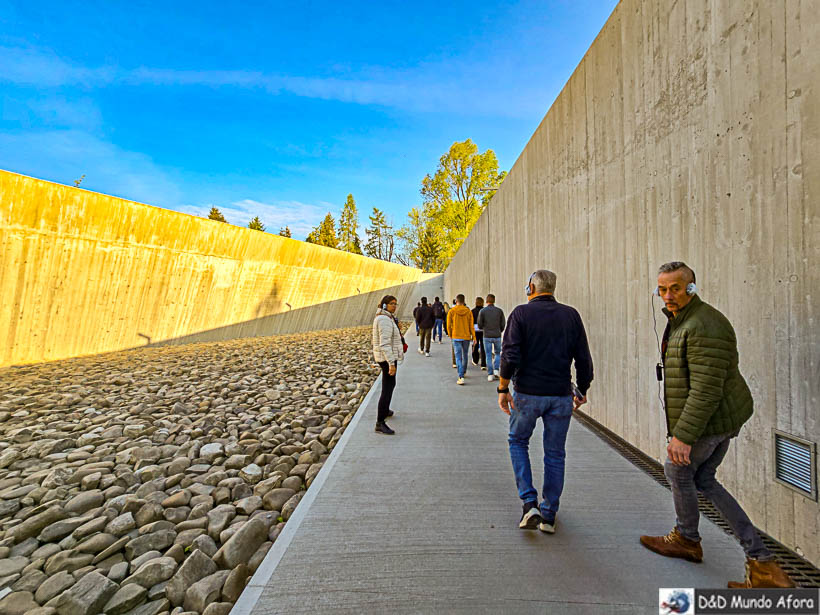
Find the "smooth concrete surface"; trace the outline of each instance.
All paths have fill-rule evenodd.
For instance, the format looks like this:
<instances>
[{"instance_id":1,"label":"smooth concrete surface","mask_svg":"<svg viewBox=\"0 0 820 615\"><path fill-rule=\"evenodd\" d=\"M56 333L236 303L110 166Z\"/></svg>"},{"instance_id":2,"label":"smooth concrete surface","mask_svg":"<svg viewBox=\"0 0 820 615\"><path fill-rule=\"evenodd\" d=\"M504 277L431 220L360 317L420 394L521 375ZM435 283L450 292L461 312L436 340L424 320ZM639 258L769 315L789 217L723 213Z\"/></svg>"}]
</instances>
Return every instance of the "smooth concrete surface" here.
<instances>
[{"instance_id":1,"label":"smooth concrete surface","mask_svg":"<svg viewBox=\"0 0 820 615\"><path fill-rule=\"evenodd\" d=\"M393 405L395 416L387 422L398 432L390 438L373 432L380 384L368 395L320 474L235 606L232 615L287 613L547 613L556 614L620 613L627 615L658 613L658 587L724 587L728 580L743 577L743 554L737 543L706 519L701 523L706 562L699 564L664 558L644 549L637 540L641 533L665 534L675 523L670 493L632 465L576 421L570 427L566 480L556 535L517 529L521 511L506 445L507 418L496 406L495 383L486 382L486 373L470 365L466 386L456 386L448 344L433 344L430 359L414 352L418 339L412 330L407 337L412 350L399 370ZM539 425L530 447L536 483L540 487L543 465Z\"/></svg>"},{"instance_id":2,"label":"smooth concrete surface","mask_svg":"<svg viewBox=\"0 0 820 615\"><path fill-rule=\"evenodd\" d=\"M0 366L53 360L159 343L189 343L369 324L382 295L395 294L404 305L422 274L420 270L84 190L0 171Z\"/></svg>"},{"instance_id":3,"label":"smooth concrete surface","mask_svg":"<svg viewBox=\"0 0 820 615\"><path fill-rule=\"evenodd\" d=\"M445 273L446 296L464 293L469 299L492 291L505 311L526 300L522 291L533 269L548 268L558 273L557 298L578 308L585 321L595 365L592 417L657 460L665 458L665 424L653 368L660 356L652 322L661 336L665 325L659 301L650 299L661 263L682 259L695 269L701 298L723 312L733 324L739 341L740 367L755 397L756 409L721 468L720 476L759 527L820 566L820 503L775 482L773 430L778 429L815 443L820 442L820 266L820 12L816 0L622 0L586 53Z\"/></svg>"}]
</instances>

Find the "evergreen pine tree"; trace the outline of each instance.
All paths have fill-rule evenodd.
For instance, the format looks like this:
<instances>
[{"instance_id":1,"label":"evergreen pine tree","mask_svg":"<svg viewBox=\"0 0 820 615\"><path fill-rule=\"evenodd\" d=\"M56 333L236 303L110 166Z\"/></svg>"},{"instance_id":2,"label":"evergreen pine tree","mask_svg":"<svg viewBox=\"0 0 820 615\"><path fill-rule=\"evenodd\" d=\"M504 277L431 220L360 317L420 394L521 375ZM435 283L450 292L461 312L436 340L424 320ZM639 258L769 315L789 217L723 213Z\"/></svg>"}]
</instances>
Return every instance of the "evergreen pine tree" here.
<instances>
[{"instance_id":1,"label":"evergreen pine tree","mask_svg":"<svg viewBox=\"0 0 820 615\"><path fill-rule=\"evenodd\" d=\"M217 207L212 206L208 215L208 219L214 220L222 222L227 222L223 215Z\"/></svg>"},{"instance_id":2,"label":"evergreen pine tree","mask_svg":"<svg viewBox=\"0 0 820 615\"><path fill-rule=\"evenodd\" d=\"M265 231L265 227L257 215L248 223L248 228L255 230Z\"/></svg>"},{"instance_id":3,"label":"evergreen pine tree","mask_svg":"<svg viewBox=\"0 0 820 615\"><path fill-rule=\"evenodd\" d=\"M356 204L352 194L349 194L344 205L340 218L339 225L339 249L357 254L362 254L358 232L358 216Z\"/></svg>"},{"instance_id":4,"label":"evergreen pine tree","mask_svg":"<svg viewBox=\"0 0 820 615\"><path fill-rule=\"evenodd\" d=\"M281 236L289 238L292 238L292 234L291 231L288 226L283 227L285 228L280 227L279 234Z\"/></svg>"}]
</instances>

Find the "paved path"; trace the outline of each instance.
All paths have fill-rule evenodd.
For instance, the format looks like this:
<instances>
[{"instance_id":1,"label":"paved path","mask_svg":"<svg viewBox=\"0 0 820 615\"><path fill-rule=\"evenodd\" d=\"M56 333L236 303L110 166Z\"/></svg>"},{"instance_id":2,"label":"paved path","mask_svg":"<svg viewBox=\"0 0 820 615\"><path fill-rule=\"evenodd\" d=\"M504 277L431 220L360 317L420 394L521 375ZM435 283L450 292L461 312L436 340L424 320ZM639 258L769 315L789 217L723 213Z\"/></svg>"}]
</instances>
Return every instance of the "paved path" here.
<instances>
[{"instance_id":1,"label":"paved path","mask_svg":"<svg viewBox=\"0 0 820 615\"><path fill-rule=\"evenodd\" d=\"M495 383L486 382L486 373L470 365L466 386L457 386L446 336L443 345L434 344L430 359L415 353L416 336L409 334L411 353L400 368L393 406L396 415L388 423L398 432L393 438L373 433L379 388L376 384L315 482L233 610L233 615L281 613L538 613L586 615L592 613L658 613L658 587L725 587L726 581L743 575L743 553L735 541L706 519L702 520L706 562L698 564L664 558L642 548L637 539L641 533L665 534L673 525L674 515L670 493L615 452L578 422L572 422L568 442L566 482L556 535L518 529L520 510L506 443L507 417L496 408ZM530 450L537 487L540 483L543 468L539 426ZM594 383L589 398L594 402Z\"/></svg>"}]
</instances>

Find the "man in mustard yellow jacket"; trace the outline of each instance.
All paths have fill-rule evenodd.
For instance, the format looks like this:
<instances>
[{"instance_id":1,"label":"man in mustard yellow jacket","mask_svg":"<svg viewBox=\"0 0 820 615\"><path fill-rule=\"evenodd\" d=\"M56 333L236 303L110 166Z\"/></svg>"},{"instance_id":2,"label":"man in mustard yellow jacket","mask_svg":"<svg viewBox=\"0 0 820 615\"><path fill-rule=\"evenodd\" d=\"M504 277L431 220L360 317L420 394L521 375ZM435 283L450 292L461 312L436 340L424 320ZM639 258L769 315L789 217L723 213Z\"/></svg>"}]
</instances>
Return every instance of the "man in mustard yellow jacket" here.
<instances>
[{"instance_id":1,"label":"man in mustard yellow jacket","mask_svg":"<svg viewBox=\"0 0 820 615\"><path fill-rule=\"evenodd\" d=\"M474 329L474 320L472 312L465 304L465 298L462 293L456 296L456 305L447 313L447 329L453 344L458 374L457 384L463 385L467 366L467 357L471 342L475 340Z\"/></svg>"}]
</instances>

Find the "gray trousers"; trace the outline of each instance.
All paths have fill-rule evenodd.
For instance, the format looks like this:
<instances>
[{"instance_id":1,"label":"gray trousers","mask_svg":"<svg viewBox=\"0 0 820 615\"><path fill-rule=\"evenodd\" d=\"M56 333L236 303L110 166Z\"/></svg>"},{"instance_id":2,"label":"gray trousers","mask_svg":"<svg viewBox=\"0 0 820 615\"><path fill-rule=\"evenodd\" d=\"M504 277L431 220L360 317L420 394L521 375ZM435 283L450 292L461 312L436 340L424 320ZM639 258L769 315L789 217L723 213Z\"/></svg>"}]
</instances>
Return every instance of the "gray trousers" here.
<instances>
[{"instance_id":1,"label":"gray trousers","mask_svg":"<svg viewBox=\"0 0 820 615\"><path fill-rule=\"evenodd\" d=\"M762 561L773 559L773 555L765 546L751 521L735 499L716 478L716 471L728 451L730 440L738 434L736 433L702 437L695 442L690 453L690 464L686 466L675 465L668 458L664 466L665 474L671 487L677 518L677 528L681 535L690 540L700 541L698 530L699 519L698 500L697 495L699 491L712 502L725 518L734 533L738 538L747 556Z\"/></svg>"},{"instance_id":2,"label":"gray trousers","mask_svg":"<svg viewBox=\"0 0 820 615\"><path fill-rule=\"evenodd\" d=\"M432 328L420 328L419 333L420 339L420 343L419 348L429 353L430 349Z\"/></svg>"}]
</instances>

